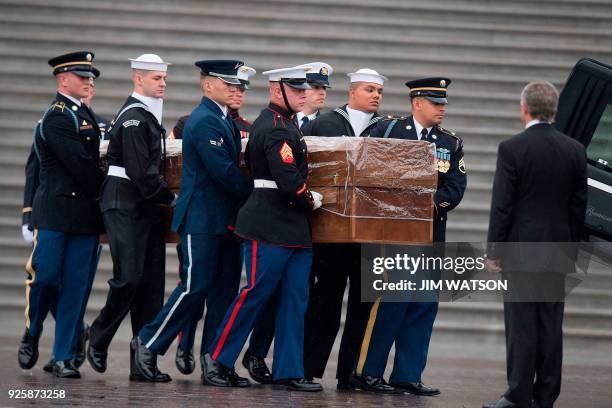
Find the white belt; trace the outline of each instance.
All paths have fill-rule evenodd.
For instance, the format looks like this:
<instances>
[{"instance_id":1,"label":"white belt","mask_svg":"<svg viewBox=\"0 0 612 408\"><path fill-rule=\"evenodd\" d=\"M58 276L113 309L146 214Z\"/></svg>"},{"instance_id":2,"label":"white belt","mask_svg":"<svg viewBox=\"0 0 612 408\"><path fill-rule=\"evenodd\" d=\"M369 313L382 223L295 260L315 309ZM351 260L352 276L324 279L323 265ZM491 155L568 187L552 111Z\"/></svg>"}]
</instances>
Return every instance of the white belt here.
<instances>
[{"instance_id":1,"label":"white belt","mask_svg":"<svg viewBox=\"0 0 612 408\"><path fill-rule=\"evenodd\" d=\"M276 189L278 188L276 182L272 180L259 179L255 179L254 182L254 187L257 188L267 188Z\"/></svg>"},{"instance_id":2,"label":"white belt","mask_svg":"<svg viewBox=\"0 0 612 408\"><path fill-rule=\"evenodd\" d=\"M131 179L127 176L127 175L124 167L110 165L108 169L108 175L123 178L129 180Z\"/></svg>"}]
</instances>

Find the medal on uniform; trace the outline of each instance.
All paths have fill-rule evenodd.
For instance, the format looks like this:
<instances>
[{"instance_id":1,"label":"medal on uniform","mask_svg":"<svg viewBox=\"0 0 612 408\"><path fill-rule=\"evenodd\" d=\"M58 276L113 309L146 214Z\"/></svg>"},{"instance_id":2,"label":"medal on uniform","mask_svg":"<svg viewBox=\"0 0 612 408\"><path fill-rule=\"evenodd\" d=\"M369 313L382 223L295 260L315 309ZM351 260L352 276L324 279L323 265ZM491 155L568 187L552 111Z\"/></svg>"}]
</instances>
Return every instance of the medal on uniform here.
<instances>
[{"instance_id":1,"label":"medal on uniform","mask_svg":"<svg viewBox=\"0 0 612 408\"><path fill-rule=\"evenodd\" d=\"M450 152L448 149L442 148L438 148L436 151L436 159L438 170L439 172L444 173L448 172L450 168Z\"/></svg>"}]
</instances>

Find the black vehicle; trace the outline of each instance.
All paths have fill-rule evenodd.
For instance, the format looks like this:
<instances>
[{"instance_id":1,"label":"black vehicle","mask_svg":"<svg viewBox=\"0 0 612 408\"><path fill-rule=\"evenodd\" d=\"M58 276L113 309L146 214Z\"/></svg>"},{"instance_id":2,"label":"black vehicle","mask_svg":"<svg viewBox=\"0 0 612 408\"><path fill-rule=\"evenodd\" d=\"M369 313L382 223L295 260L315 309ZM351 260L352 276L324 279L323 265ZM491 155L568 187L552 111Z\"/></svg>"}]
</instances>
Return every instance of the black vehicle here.
<instances>
[{"instance_id":1,"label":"black vehicle","mask_svg":"<svg viewBox=\"0 0 612 408\"><path fill-rule=\"evenodd\" d=\"M612 66L587 58L583 58L578 61L570 74L563 90L560 95L559 106L554 126L559 130L584 144L587 151L588 195L587 210L585 222L585 239L591 241L612 241Z\"/></svg>"}]
</instances>

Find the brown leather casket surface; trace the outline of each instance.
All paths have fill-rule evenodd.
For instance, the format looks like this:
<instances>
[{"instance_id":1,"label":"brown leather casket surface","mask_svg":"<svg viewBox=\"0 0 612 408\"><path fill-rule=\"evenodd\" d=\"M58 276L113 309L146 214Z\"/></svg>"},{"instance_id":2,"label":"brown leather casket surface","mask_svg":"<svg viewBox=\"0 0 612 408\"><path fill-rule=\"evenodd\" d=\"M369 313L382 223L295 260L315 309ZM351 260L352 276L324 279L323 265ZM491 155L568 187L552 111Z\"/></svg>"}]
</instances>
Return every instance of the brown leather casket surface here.
<instances>
[{"instance_id":1,"label":"brown leather casket surface","mask_svg":"<svg viewBox=\"0 0 612 408\"><path fill-rule=\"evenodd\" d=\"M309 167L308 188L323 194L323 207L311 214L313 243L424 243L432 241L433 197L437 184L434 146L426 142L391 139L340 137L304 137L308 147ZM182 167L181 140L167 140L166 145L166 157L163 168L163 175L169 187L175 192L179 193ZM163 207L167 242L178 242L178 234L171 232L173 208ZM101 148L101 155L105 157L106 147L106 143Z\"/></svg>"}]
</instances>

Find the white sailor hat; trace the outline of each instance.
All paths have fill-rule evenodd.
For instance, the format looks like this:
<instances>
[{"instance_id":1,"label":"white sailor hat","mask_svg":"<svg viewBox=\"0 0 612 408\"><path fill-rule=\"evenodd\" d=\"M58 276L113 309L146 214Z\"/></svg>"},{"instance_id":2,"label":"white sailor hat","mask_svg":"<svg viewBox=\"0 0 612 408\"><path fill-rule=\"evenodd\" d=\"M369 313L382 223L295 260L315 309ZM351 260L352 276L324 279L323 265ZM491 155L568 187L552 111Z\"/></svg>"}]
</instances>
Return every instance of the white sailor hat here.
<instances>
[{"instance_id":1,"label":"white sailor hat","mask_svg":"<svg viewBox=\"0 0 612 408\"><path fill-rule=\"evenodd\" d=\"M144 54L135 59L129 59L131 62L131 68L134 69L154 71L159 71L166 72L168 65L171 65L171 63L163 61L158 55L152 54Z\"/></svg>"},{"instance_id":2,"label":"white sailor hat","mask_svg":"<svg viewBox=\"0 0 612 408\"><path fill-rule=\"evenodd\" d=\"M257 71L253 68L248 66L243 66L238 69L237 74L238 79L239 79L242 84L242 88L247 89L249 88L250 82L250 77L254 75Z\"/></svg>"},{"instance_id":3,"label":"white sailor hat","mask_svg":"<svg viewBox=\"0 0 612 408\"><path fill-rule=\"evenodd\" d=\"M313 62L297 66L300 67L308 67L310 68L306 73L307 82L313 86L320 86L330 88L329 79L333 72L333 68L329 64L322 62Z\"/></svg>"},{"instance_id":4,"label":"white sailor hat","mask_svg":"<svg viewBox=\"0 0 612 408\"><path fill-rule=\"evenodd\" d=\"M266 71L262 74L269 77L269 82L279 82L287 84L287 85L296 89L311 89L307 82L306 73L310 68L310 66L299 66L297 67L283 68Z\"/></svg>"},{"instance_id":5,"label":"white sailor hat","mask_svg":"<svg viewBox=\"0 0 612 408\"><path fill-rule=\"evenodd\" d=\"M386 76L380 75L377 71L367 68L363 68L351 73L346 74L350 79L350 83L359 82L369 82L378 84L383 86L384 81L388 79Z\"/></svg>"}]
</instances>

